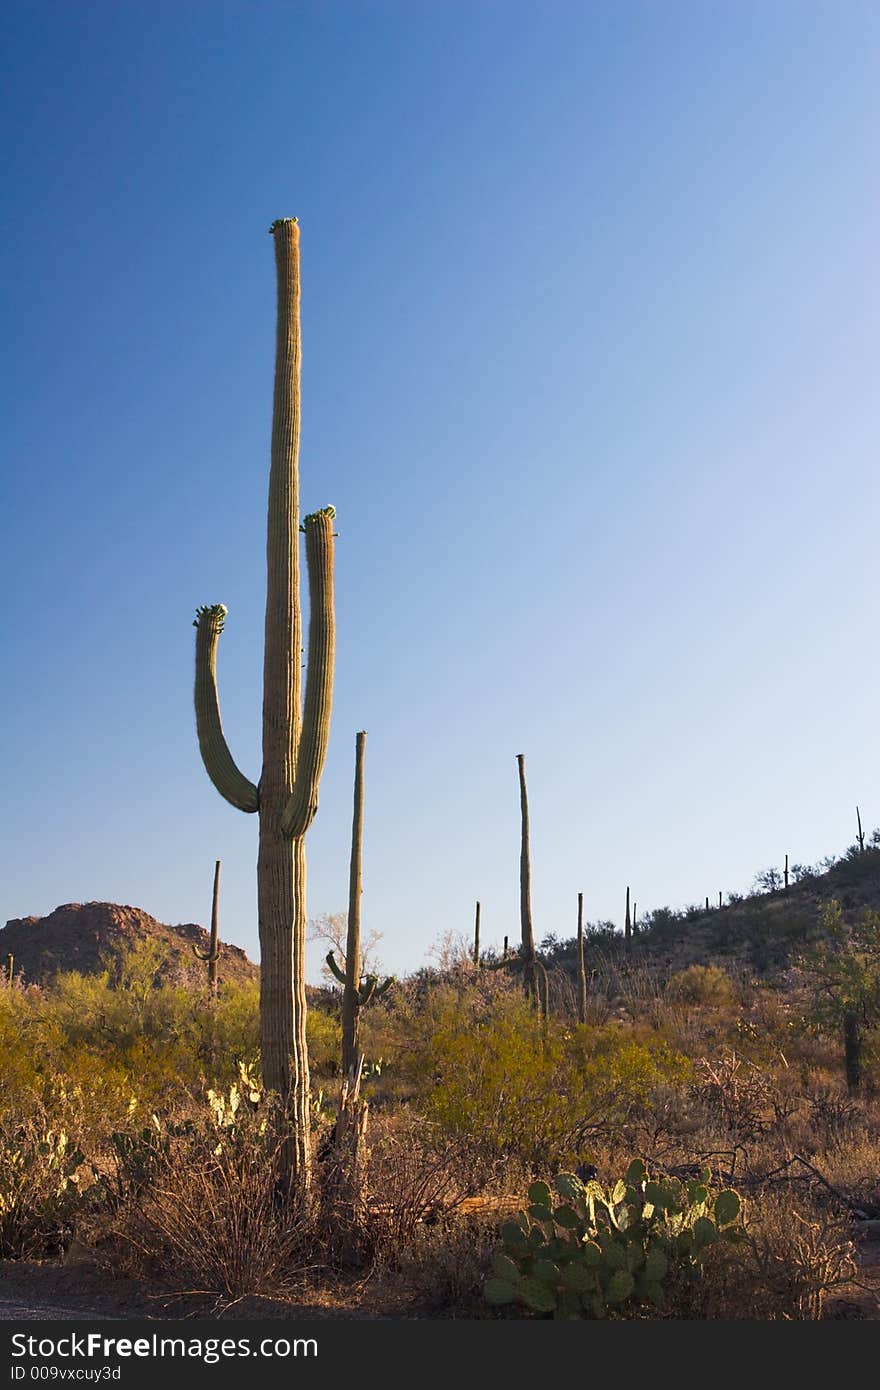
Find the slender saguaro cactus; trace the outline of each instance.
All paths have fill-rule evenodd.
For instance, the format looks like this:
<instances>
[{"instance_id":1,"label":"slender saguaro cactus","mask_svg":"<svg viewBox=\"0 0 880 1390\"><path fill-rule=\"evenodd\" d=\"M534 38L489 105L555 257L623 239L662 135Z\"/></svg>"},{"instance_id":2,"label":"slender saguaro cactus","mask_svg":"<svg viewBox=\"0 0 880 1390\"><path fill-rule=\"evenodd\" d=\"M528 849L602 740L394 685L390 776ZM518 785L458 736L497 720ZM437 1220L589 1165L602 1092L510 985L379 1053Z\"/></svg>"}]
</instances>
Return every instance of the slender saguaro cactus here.
<instances>
[{"instance_id":1,"label":"slender saguaro cactus","mask_svg":"<svg viewBox=\"0 0 880 1390\"><path fill-rule=\"evenodd\" d=\"M632 922L632 931L635 935L637 928L637 904L634 899L633 903Z\"/></svg>"},{"instance_id":2,"label":"slender saguaro cactus","mask_svg":"<svg viewBox=\"0 0 880 1390\"><path fill-rule=\"evenodd\" d=\"M300 429L300 301L299 228L295 218L272 223L277 275L277 328L268 517L263 704L263 766L256 786L236 766L223 735L216 682L216 649L227 611L223 604L197 609L195 702L199 743L206 769L218 791L239 810L259 813L257 888L261 955L260 1026L263 1082L268 1090L278 1093L288 1121L280 1162L283 1182L305 1196L310 1185L311 1163L305 976L306 885L305 835L317 811L319 785L329 737L335 642L333 583L335 510L330 506L299 520L298 452ZM304 530L310 605L306 690L303 709L299 531Z\"/></svg>"},{"instance_id":3,"label":"slender saguaro cactus","mask_svg":"<svg viewBox=\"0 0 880 1390\"><path fill-rule=\"evenodd\" d=\"M862 827L860 816L860 811L858 805L856 806L857 818L857 823L858 829L857 836L860 849L860 853L864 853L864 833Z\"/></svg>"},{"instance_id":4,"label":"slender saguaro cactus","mask_svg":"<svg viewBox=\"0 0 880 1390\"><path fill-rule=\"evenodd\" d=\"M785 855L784 874L784 886L786 891L788 891L789 885L789 856L787 852Z\"/></svg>"},{"instance_id":5,"label":"slender saguaro cactus","mask_svg":"<svg viewBox=\"0 0 880 1390\"><path fill-rule=\"evenodd\" d=\"M626 903L625 916L624 937L626 945L630 944L632 927L631 926L630 903L630 886L626 887Z\"/></svg>"},{"instance_id":6,"label":"slender saguaro cactus","mask_svg":"<svg viewBox=\"0 0 880 1390\"><path fill-rule=\"evenodd\" d=\"M843 1021L845 1073L848 1092L852 1094L858 1093L861 1087L862 1071L863 1040L861 1022L857 1013L853 1011L844 1013Z\"/></svg>"},{"instance_id":7,"label":"slender saguaro cactus","mask_svg":"<svg viewBox=\"0 0 880 1390\"><path fill-rule=\"evenodd\" d=\"M531 886L529 817L524 755L520 753L517 757L520 788L521 817L520 893L522 954L524 987L527 997L535 998L537 990L536 971L535 967L536 957L531 902Z\"/></svg>"},{"instance_id":8,"label":"slender saguaro cactus","mask_svg":"<svg viewBox=\"0 0 880 1390\"><path fill-rule=\"evenodd\" d=\"M579 986L578 997L578 1019L581 1024L586 1024L587 1004L587 989L583 921L583 893L578 893L577 946L578 981Z\"/></svg>"},{"instance_id":9,"label":"slender saguaro cactus","mask_svg":"<svg viewBox=\"0 0 880 1390\"><path fill-rule=\"evenodd\" d=\"M535 972L537 984L537 993L542 1025L542 1036L545 1044L548 1038L549 1016L549 979L546 967L542 961L535 959Z\"/></svg>"},{"instance_id":10,"label":"slender saguaro cactus","mask_svg":"<svg viewBox=\"0 0 880 1390\"><path fill-rule=\"evenodd\" d=\"M708 894L705 900L705 911L708 913L710 909L710 904Z\"/></svg>"},{"instance_id":11,"label":"slender saguaro cactus","mask_svg":"<svg viewBox=\"0 0 880 1390\"><path fill-rule=\"evenodd\" d=\"M342 1072L344 1078L351 1078L356 1070L359 1076L361 1061L358 1036L359 1011L373 998L378 998L390 988L394 979L388 978L379 986L377 975L369 974L363 982L360 977L360 936L362 881L364 799L364 775L366 732L362 731L356 735L355 772L345 967L343 972L336 962L332 951L325 957L330 970L343 986L342 1013Z\"/></svg>"},{"instance_id":12,"label":"slender saguaro cactus","mask_svg":"<svg viewBox=\"0 0 880 1390\"><path fill-rule=\"evenodd\" d=\"M503 945L503 954L502 959L506 960L508 955L509 949L509 937L505 935Z\"/></svg>"},{"instance_id":13,"label":"slender saguaro cactus","mask_svg":"<svg viewBox=\"0 0 880 1390\"><path fill-rule=\"evenodd\" d=\"M221 861L217 860L215 866L213 887L210 943L208 951L204 952L194 945L193 950L197 958L208 963L208 983L212 998L216 1000L218 989L218 981L217 964L220 955L218 933L218 914L219 884Z\"/></svg>"},{"instance_id":14,"label":"slender saguaro cactus","mask_svg":"<svg viewBox=\"0 0 880 1390\"><path fill-rule=\"evenodd\" d=\"M14 983L14 957L12 953L7 954L6 979L6 983L11 987Z\"/></svg>"},{"instance_id":15,"label":"slender saguaro cactus","mask_svg":"<svg viewBox=\"0 0 880 1390\"><path fill-rule=\"evenodd\" d=\"M476 905L474 935L473 962L476 968L479 969L480 963L480 902L477 900Z\"/></svg>"},{"instance_id":16,"label":"slender saguaro cactus","mask_svg":"<svg viewBox=\"0 0 880 1390\"><path fill-rule=\"evenodd\" d=\"M718 906L720 910L722 908L723 898L723 894L722 890L719 890L718 899Z\"/></svg>"}]
</instances>

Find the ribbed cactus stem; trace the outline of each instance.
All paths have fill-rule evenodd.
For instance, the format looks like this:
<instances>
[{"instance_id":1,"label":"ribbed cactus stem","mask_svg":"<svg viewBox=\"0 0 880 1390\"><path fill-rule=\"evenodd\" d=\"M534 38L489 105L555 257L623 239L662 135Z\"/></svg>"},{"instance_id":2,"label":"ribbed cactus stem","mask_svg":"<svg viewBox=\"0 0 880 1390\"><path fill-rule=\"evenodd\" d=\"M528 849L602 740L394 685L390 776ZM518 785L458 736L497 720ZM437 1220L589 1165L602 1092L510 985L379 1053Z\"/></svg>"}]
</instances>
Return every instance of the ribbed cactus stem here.
<instances>
[{"instance_id":1,"label":"ribbed cactus stem","mask_svg":"<svg viewBox=\"0 0 880 1390\"><path fill-rule=\"evenodd\" d=\"M391 976L380 985L377 974L369 974L362 982L360 977L361 959L361 908L362 890L364 801L364 783L366 732L362 731L356 735L354 788L345 971L343 976L333 961L331 968L344 985L342 1004L342 1072L345 1077L361 1063L358 1030L360 1009L386 993L393 983Z\"/></svg>"},{"instance_id":2,"label":"ribbed cactus stem","mask_svg":"<svg viewBox=\"0 0 880 1390\"><path fill-rule=\"evenodd\" d=\"M352 830L351 844L345 973L342 1006L342 1073L345 1077L359 1062L358 1030L360 961L360 936L362 880L364 799L364 777L366 732L362 731L356 734Z\"/></svg>"},{"instance_id":3,"label":"ribbed cactus stem","mask_svg":"<svg viewBox=\"0 0 880 1390\"><path fill-rule=\"evenodd\" d=\"M481 909L479 901L476 901L474 934L473 963L477 969L480 965L480 915Z\"/></svg>"},{"instance_id":4,"label":"ribbed cactus stem","mask_svg":"<svg viewBox=\"0 0 880 1390\"><path fill-rule=\"evenodd\" d=\"M210 938L210 944L207 952L201 951L197 946L193 946L194 953L200 959L208 963L208 979L209 989L213 998L217 999L218 983L217 963L220 955L218 929L219 886L221 861L217 860L215 864L213 887Z\"/></svg>"},{"instance_id":5,"label":"ribbed cactus stem","mask_svg":"<svg viewBox=\"0 0 880 1390\"><path fill-rule=\"evenodd\" d=\"M222 728L216 674L216 655L219 636L223 629L227 612L225 604L201 606L197 611L194 625L197 629L196 648L195 705L199 746L205 767L215 787L225 799L238 809L251 814L259 809L258 790L238 768L229 750Z\"/></svg>"},{"instance_id":6,"label":"ribbed cactus stem","mask_svg":"<svg viewBox=\"0 0 880 1390\"><path fill-rule=\"evenodd\" d=\"M526 996L536 998L537 985L535 965L536 959L531 901L530 830L524 755L520 753L517 757L520 790L521 818L520 893L523 980Z\"/></svg>"},{"instance_id":7,"label":"ribbed cactus stem","mask_svg":"<svg viewBox=\"0 0 880 1390\"><path fill-rule=\"evenodd\" d=\"M587 989L583 918L583 893L578 893L577 938L578 994L578 1021L582 1024L586 1024L587 1008Z\"/></svg>"},{"instance_id":8,"label":"ribbed cactus stem","mask_svg":"<svg viewBox=\"0 0 880 1390\"><path fill-rule=\"evenodd\" d=\"M332 973L339 983L344 985L346 980L346 975L344 970L340 968L335 959L334 952L331 950L326 957L326 962Z\"/></svg>"},{"instance_id":9,"label":"ribbed cactus stem","mask_svg":"<svg viewBox=\"0 0 880 1390\"><path fill-rule=\"evenodd\" d=\"M282 829L293 838L301 838L312 823L318 807L318 788L327 753L332 703L335 644L335 623L333 574L334 556L333 507L306 517L304 524L310 600L309 643L305 703L294 787L282 817Z\"/></svg>"},{"instance_id":10,"label":"ribbed cactus stem","mask_svg":"<svg viewBox=\"0 0 880 1390\"><path fill-rule=\"evenodd\" d=\"M281 1173L284 1184L306 1196L310 1185L311 1152L305 980L306 868L304 837L318 806L318 786L326 753L332 697L334 649L333 582L333 508L314 513L304 521L310 585L309 653L305 712L302 708L302 629L299 550L300 324L299 228L296 219L280 219L272 224L277 276L276 346L267 535L267 578L263 680L262 768L258 789L237 770L223 738L216 687L216 648L226 611L221 604L197 612L196 707L199 742L206 768L219 792L240 809L259 812L258 911L261 954L260 1027L263 1083L281 1099L286 1119L281 1152Z\"/></svg>"},{"instance_id":11,"label":"ribbed cactus stem","mask_svg":"<svg viewBox=\"0 0 880 1390\"><path fill-rule=\"evenodd\" d=\"M12 986L14 982L14 957L12 953L7 954L6 973L6 980L8 985Z\"/></svg>"},{"instance_id":12,"label":"ribbed cactus stem","mask_svg":"<svg viewBox=\"0 0 880 1390\"><path fill-rule=\"evenodd\" d=\"M545 1041L548 1034L549 1008L549 982L548 973L543 962L536 958L534 963L537 983L537 992L542 1024L542 1030Z\"/></svg>"}]
</instances>

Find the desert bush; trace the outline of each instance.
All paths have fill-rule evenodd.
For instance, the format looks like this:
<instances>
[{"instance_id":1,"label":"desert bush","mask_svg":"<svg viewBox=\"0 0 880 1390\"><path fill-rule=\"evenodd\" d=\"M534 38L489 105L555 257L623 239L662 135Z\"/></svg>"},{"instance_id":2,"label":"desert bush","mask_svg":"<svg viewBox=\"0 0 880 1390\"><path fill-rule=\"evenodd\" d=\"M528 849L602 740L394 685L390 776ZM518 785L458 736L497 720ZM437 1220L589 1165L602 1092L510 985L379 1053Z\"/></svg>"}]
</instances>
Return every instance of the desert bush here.
<instances>
[{"instance_id":1,"label":"desert bush","mask_svg":"<svg viewBox=\"0 0 880 1390\"><path fill-rule=\"evenodd\" d=\"M820 1320L827 1295L851 1282L857 1271L847 1220L839 1214L816 1208L799 1211L789 1195L763 1193L750 1200L744 1240L737 1247L713 1247L706 1271L708 1277L696 1285L678 1287L671 1309L677 1317L707 1319Z\"/></svg>"},{"instance_id":2,"label":"desert bush","mask_svg":"<svg viewBox=\"0 0 880 1390\"><path fill-rule=\"evenodd\" d=\"M51 1113L41 1105L35 1105L26 1116L4 1115L0 1122L0 1258L37 1258L58 1254L72 1231L76 1218L91 1208L95 1186L95 1176L80 1150L65 1130L54 1122Z\"/></svg>"},{"instance_id":3,"label":"desert bush","mask_svg":"<svg viewBox=\"0 0 880 1390\"><path fill-rule=\"evenodd\" d=\"M733 1003L736 997L736 991L733 983L728 974L718 966L692 965L671 976L666 987L666 993L669 1000L697 1005L723 1005Z\"/></svg>"},{"instance_id":4,"label":"desert bush","mask_svg":"<svg viewBox=\"0 0 880 1390\"><path fill-rule=\"evenodd\" d=\"M514 1156L536 1168L560 1161L577 1161L591 1130L622 1123L638 1106L648 1103L653 1087L684 1079L689 1063L653 1033L618 1026L565 1028L552 1018L547 1028L526 1001L520 996L508 998L475 1025L446 1027L435 1035L427 1051L425 1073L434 1083L425 1103L428 1114L446 1134L474 1137L488 1154Z\"/></svg>"},{"instance_id":5,"label":"desert bush","mask_svg":"<svg viewBox=\"0 0 880 1390\"><path fill-rule=\"evenodd\" d=\"M480 1190L492 1176L491 1166L467 1138L448 1138L418 1118L384 1126L371 1141L366 1163L366 1187L370 1195L361 1238L363 1247L369 1249L373 1258L387 1265L397 1265L403 1253L412 1249L427 1224L431 1227L450 1215L469 1196Z\"/></svg>"},{"instance_id":6,"label":"desert bush","mask_svg":"<svg viewBox=\"0 0 880 1390\"><path fill-rule=\"evenodd\" d=\"M168 1271L191 1292L213 1293L228 1301L252 1294L279 1294L288 1289L307 1262L309 1223L307 1216L279 1199L276 1183L279 1142L271 1104L247 1068L242 1067L239 1080L223 1092L209 1091L207 1108L191 1123L166 1126L156 1117L157 1138L128 1157L142 1167L142 1180L117 1227L144 1271L151 1273Z\"/></svg>"}]
</instances>

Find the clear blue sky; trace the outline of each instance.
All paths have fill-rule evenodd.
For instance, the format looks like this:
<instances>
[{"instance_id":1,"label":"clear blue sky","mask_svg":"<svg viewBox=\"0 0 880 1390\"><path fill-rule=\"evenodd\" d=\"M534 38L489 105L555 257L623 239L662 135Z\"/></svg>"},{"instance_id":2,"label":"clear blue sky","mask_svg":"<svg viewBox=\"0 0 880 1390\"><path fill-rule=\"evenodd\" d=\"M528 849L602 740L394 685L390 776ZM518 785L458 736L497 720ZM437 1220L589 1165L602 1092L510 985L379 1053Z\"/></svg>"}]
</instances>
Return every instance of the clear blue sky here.
<instances>
[{"instance_id":1,"label":"clear blue sky","mask_svg":"<svg viewBox=\"0 0 880 1390\"><path fill-rule=\"evenodd\" d=\"M222 802L200 764L192 713L193 611L202 602L229 605L219 661L224 724L239 766L258 777L274 291L271 220L296 214L302 226L304 370L301 474L304 509L335 503L338 515L338 665L331 748L309 846L309 915L345 909L355 732L368 730L364 928L383 931L382 963L398 973L419 967L443 931L469 933L478 897L487 945L518 933L519 814L516 755L525 752L531 797L535 932L573 934L578 890L591 918L622 919L626 883L644 908L747 888L755 871L784 858L810 862L853 841L856 801L868 826L879 824L877 566L878 504L880 7L857 0L656 0L329 0L326 4L208 0L7 0L2 12L3 241L3 779L0 920L92 898L135 904L166 921L208 920L213 860L223 859L222 934L256 955L256 823Z\"/></svg>"}]
</instances>

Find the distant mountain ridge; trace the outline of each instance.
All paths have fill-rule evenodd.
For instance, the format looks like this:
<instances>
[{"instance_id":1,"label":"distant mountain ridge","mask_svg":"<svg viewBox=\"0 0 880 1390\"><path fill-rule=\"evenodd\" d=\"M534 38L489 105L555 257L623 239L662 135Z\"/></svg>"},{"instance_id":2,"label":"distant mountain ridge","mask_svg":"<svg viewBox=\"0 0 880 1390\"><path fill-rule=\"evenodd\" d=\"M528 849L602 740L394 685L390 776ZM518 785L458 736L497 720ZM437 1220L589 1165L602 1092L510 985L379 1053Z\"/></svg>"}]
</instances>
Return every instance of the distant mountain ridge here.
<instances>
[{"instance_id":1,"label":"distant mountain ridge","mask_svg":"<svg viewBox=\"0 0 880 1390\"><path fill-rule=\"evenodd\" d=\"M194 922L173 926L160 922L140 908L105 902L63 904L46 916L10 919L0 931L0 968L12 954L15 976L21 976L25 984L49 985L60 972L75 971L85 975L99 974L117 964L125 950L150 941L159 947L162 959L158 972L160 978L195 985L206 983L206 965L194 956L193 946L203 951L209 947L209 932ZM259 979L259 969L238 946L220 942L219 980L238 983Z\"/></svg>"}]
</instances>

